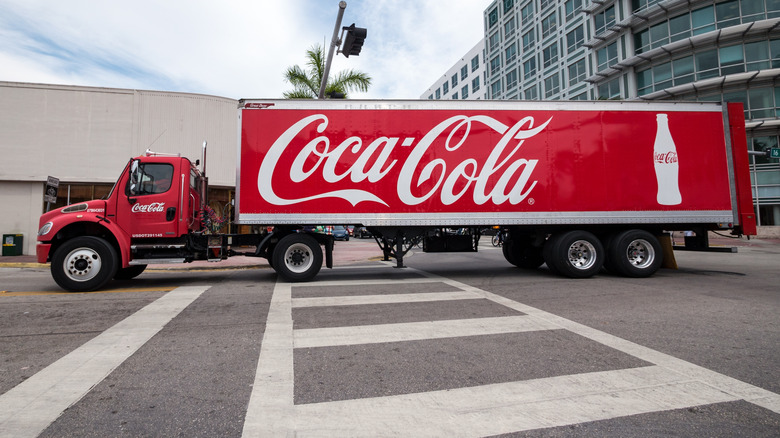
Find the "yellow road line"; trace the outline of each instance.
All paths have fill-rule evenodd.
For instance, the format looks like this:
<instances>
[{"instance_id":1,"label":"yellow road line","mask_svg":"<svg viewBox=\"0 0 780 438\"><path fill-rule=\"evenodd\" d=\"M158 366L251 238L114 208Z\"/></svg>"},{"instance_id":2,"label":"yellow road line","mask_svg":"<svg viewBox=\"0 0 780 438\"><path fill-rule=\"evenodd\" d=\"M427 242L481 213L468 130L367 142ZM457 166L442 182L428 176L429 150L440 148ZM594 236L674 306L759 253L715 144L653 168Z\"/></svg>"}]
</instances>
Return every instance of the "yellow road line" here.
<instances>
[{"instance_id":1,"label":"yellow road line","mask_svg":"<svg viewBox=\"0 0 780 438\"><path fill-rule=\"evenodd\" d=\"M20 291L16 292L8 291L0 291L0 297L23 296L54 295L64 295L87 294L112 293L141 292L168 292L176 288L174 287L167 287L163 288L131 288L106 290L87 292L77 292L55 291Z\"/></svg>"}]
</instances>

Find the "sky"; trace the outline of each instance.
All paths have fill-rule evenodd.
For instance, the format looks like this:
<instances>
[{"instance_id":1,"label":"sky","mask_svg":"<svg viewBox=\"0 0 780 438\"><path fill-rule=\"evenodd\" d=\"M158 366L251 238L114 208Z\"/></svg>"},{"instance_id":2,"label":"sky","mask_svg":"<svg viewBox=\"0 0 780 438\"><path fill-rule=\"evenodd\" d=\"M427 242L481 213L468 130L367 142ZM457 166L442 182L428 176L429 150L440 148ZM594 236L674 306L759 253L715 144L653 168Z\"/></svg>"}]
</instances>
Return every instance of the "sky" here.
<instances>
[{"instance_id":1,"label":"sky","mask_svg":"<svg viewBox=\"0 0 780 438\"><path fill-rule=\"evenodd\" d=\"M41 83L197 93L233 98L281 98L283 92L292 90L292 86L284 81L284 71L294 64L305 68L306 50L315 45L329 46L339 9L337 0L109 0L0 0L0 81ZM351 93L350 98L381 99L416 99L483 38L483 12L491 0L348 0L341 26L367 27L367 36L360 56L334 55L331 75L347 69L357 69L372 76L372 85L367 93Z\"/></svg>"}]
</instances>

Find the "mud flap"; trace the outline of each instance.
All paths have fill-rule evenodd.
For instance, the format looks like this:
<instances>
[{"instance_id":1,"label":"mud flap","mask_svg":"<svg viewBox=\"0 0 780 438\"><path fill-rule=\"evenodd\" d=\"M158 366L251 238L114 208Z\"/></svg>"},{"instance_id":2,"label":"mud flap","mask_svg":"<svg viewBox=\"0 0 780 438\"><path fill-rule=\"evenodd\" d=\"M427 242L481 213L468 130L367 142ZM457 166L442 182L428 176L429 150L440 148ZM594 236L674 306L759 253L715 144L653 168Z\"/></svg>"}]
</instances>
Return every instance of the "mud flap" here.
<instances>
[{"instance_id":1,"label":"mud flap","mask_svg":"<svg viewBox=\"0 0 780 438\"><path fill-rule=\"evenodd\" d=\"M663 260L662 267L670 269L679 269L674 255L673 247L670 235L665 233L657 237L661 244L663 256Z\"/></svg>"}]
</instances>

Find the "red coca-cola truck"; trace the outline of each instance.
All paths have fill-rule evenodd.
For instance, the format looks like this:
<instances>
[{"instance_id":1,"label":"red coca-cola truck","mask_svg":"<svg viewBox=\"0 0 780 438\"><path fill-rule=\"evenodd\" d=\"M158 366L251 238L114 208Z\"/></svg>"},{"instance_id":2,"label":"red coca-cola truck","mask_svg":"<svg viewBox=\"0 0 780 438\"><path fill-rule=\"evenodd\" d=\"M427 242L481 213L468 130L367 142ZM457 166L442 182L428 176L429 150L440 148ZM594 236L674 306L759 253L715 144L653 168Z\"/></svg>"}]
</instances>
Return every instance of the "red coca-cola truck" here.
<instances>
[{"instance_id":1,"label":"red coca-cola truck","mask_svg":"<svg viewBox=\"0 0 780 438\"><path fill-rule=\"evenodd\" d=\"M708 230L731 230L732 235L755 235L756 227L751 194L743 110L740 104L600 101L595 102L274 100L241 100L238 109L239 138L234 222L259 225L257 234L220 234L202 220L208 211L205 145L202 164L183 157L152 153L130 159L108 198L64 207L41 216L37 251L39 263L50 262L53 279L66 290L81 291L99 289L113 278L126 279L140 274L147 264L221 260L236 254L266 258L279 276L291 282L314 279L324 262L332 268L333 237L311 231L314 225L354 225L369 229L386 258L394 258L400 267L409 248L421 244L424 252L475 252L484 233L501 233L506 261L521 268L537 268L546 263L550 271L573 278L590 277L604 267L614 274L637 277L651 276L663 264L665 235L674 230L691 230L695 236L686 239L686 249L709 249Z\"/></svg>"}]
</instances>

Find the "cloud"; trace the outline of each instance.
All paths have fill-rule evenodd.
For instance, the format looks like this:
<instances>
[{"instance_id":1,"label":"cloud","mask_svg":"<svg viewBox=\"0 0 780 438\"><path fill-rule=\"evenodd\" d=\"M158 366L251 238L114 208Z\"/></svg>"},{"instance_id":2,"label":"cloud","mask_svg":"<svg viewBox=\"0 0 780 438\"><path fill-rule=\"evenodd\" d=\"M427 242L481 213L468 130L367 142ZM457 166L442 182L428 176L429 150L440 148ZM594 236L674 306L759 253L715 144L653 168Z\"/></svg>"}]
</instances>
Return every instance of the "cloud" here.
<instances>
[{"instance_id":1,"label":"cloud","mask_svg":"<svg viewBox=\"0 0 780 438\"><path fill-rule=\"evenodd\" d=\"M0 0L0 80L191 92L232 97L279 97L291 87L283 81L283 73L288 66L305 63L305 51L314 44L329 44L338 10L337 1L289 0L278 2L251 0L233 0L222 2L172 0L163 2L147 0L100 2L84 0ZM367 72L375 79L372 89L359 98L416 98L448 68L482 37L482 12L490 1L456 0L446 2L429 0L349 0L342 24L368 28L368 36L360 57L335 57L332 72L353 68Z\"/></svg>"}]
</instances>

